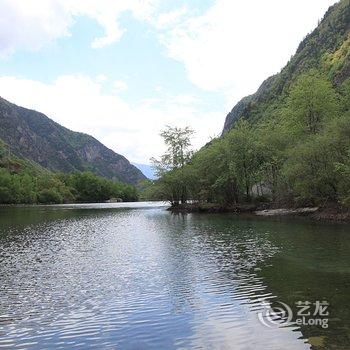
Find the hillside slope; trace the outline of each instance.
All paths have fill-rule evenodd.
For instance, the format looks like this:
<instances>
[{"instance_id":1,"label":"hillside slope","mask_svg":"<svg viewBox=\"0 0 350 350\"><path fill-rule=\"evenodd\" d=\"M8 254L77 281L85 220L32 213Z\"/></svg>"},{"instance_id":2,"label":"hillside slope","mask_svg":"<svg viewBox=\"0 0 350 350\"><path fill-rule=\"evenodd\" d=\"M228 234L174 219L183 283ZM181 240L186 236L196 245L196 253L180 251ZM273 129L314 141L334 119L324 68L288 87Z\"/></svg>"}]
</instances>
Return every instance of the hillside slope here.
<instances>
[{"instance_id":1,"label":"hillside slope","mask_svg":"<svg viewBox=\"0 0 350 350\"><path fill-rule=\"evenodd\" d=\"M227 115L223 130L223 134L230 130L237 120L241 118L246 118L252 120L258 119L267 111L272 108L275 101L284 98L290 86L300 74L304 73L312 68L316 68L327 73L335 85L339 85L350 76L350 53L349 55L350 41L349 33L350 27L350 0L341 0L328 10L316 29L308 35L300 44L296 53L280 73L270 77L264 81L255 94L245 97L235 105L231 112Z\"/></svg>"},{"instance_id":2,"label":"hillside slope","mask_svg":"<svg viewBox=\"0 0 350 350\"><path fill-rule=\"evenodd\" d=\"M136 184L145 178L141 171L134 166L124 157L107 148L93 137L89 135L72 131L64 127L53 121L43 114L36 111L17 106L9 102L4 99L0 98L0 139L10 146L12 152L18 156L31 160L52 171L72 172L77 171L90 171L101 176L131 184Z\"/></svg>"}]
</instances>

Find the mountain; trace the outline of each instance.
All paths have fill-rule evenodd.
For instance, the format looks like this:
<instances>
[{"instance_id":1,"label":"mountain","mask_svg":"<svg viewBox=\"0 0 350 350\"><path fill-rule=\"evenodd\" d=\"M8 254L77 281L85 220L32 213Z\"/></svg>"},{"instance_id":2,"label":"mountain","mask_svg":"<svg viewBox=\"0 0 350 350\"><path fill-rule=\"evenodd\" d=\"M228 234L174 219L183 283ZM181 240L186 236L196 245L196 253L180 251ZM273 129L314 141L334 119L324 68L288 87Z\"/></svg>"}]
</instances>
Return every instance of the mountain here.
<instances>
[{"instance_id":1,"label":"mountain","mask_svg":"<svg viewBox=\"0 0 350 350\"><path fill-rule=\"evenodd\" d=\"M157 178L154 173L153 167L147 164L133 163L131 163L135 166L149 179L154 180Z\"/></svg>"},{"instance_id":2,"label":"mountain","mask_svg":"<svg viewBox=\"0 0 350 350\"><path fill-rule=\"evenodd\" d=\"M66 172L85 171L90 171L98 175L111 179L135 185L141 180L146 178L139 169L134 166L124 157L109 149L93 137L84 133L74 132L60 125L39 112L18 106L0 98L0 139L7 144L15 155L35 162L47 169L54 171Z\"/></svg>"},{"instance_id":3,"label":"mountain","mask_svg":"<svg viewBox=\"0 0 350 350\"><path fill-rule=\"evenodd\" d=\"M297 77L309 70L315 68L326 73L335 85L339 85L347 79L350 75L350 38L349 34L350 24L350 0L342 0L330 7L324 17L315 30L305 37L305 38L300 44L295 54L281 72L271 77L264 81L255 94L245 97L235 105L226 118L223 130L223 134L230 130L237 120L244 118L251 120L257 120L274 108L274 103L286 97L290 85L295 81Z\"/></svg>"}]
</instances>

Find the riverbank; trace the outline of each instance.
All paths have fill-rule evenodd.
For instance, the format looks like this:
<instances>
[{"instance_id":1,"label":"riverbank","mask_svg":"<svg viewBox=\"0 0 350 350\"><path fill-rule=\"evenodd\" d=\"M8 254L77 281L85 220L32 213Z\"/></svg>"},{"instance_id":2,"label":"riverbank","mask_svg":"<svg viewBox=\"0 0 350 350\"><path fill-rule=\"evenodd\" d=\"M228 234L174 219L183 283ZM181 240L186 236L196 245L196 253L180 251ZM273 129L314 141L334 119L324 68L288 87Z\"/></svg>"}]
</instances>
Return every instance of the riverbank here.
<instances>
[{"instance_id":1,"label":"riverbank","mask_svg":"<svg viewBox=\"0 0 350 350\"><path fill-rule=\"evenodd\" d=\"M343 208L335 205L326 207L311 207L293 208L289 207L281 208L276 208L276 206L267 203L261 204L246 204L226 206L215 203L189 203L175 206L171 206L168 210L174 213L223 213L246 214L251 214L264 217L293 216L306 216L316 220L323 221L350 222L350 210L347 208Z\"/></svg>"}]
</instances>

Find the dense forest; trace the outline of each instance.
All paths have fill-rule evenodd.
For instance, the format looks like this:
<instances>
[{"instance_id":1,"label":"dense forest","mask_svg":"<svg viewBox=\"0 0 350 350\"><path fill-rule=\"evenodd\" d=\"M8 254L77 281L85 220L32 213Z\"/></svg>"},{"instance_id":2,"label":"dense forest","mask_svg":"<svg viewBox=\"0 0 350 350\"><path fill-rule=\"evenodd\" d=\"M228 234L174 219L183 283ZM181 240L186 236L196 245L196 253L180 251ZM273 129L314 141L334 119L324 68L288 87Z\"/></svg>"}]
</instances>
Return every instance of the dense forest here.
<instances>
[{"instance_id":1,"label":"dense forest","mask_svg":"<svg viewBox=\"0 0 350 350\"><path fill-rule=\"evenodd\" d=\"M168 153L154 163L160 177L148 190L148 195L172 201L173 205L191 200L228 205L258 201L297 206L324 205L328 204L346 206L350 205L350 84L349 79L338 87L333 85L327 75L315 69L311 70L301 75L291 86L287 94L270 105L263 116L257 121L252 121L242 118L223 137L215 139L193 155L190 149L190 137L192 132L187 129L168 128L162 135L168 147Z\"/></svg>"},{"instance_id":2,"label":"dense forest","mask_svg":"<svg viewBox=\"0 0 350 350\"><path fill-rule=\"evenodd\" d=\"M137 191L135 187L131 185L113 181L96 175L90 172L62 173L54 173L49 171L30 161L10 155L8 149L4 143L0 143L0 204L53 204L81 202L102 202L113 198L124 201L133 201L137 200Z\"/></svg>"},{"instance_id":3,"label":"dense forest","mask_svg":"<svg viewBox=\"0 0 350 350\"><path fill-rule=\"evenodd\" d=\"M190 146L192 130L167 127L161 134L169 150L160 160L152 160L160 178L145 190L148 197L168 199L174 205L192 200L202 203L218 203L225 207L249 203L264 203L275 206L327 206L345 208L350 208L350 4L349 0L341 0L330 8L314 30L303 39L295 54L280 72L265 80L255 94L244 97L227 116L222 135L210 142L197 152L193 153Z\"/></svg>"}]
</instances>

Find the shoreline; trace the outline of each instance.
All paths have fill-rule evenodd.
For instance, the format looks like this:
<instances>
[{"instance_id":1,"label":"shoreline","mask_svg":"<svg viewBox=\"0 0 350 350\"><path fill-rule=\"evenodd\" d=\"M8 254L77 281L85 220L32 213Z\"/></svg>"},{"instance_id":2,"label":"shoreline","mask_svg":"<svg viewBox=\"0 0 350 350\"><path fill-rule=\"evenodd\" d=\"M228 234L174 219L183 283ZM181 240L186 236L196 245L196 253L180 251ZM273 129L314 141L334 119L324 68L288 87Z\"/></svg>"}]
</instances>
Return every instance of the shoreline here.
<instances>
[{"instance_id":1,"label":"shoreline","mask_svg":"<svg viewBox=\"0 0 350 350\"><path fill-rule=\"evenodd\" d=\"M343 208L335 206L321 207L276 207L275 205L263 204L247 204L227 206L214 203L194 203L184 205L172 206L167 209L173 213L184 213L182 214L197 213L209 214L218 213L247 214L263 217L307 217L317 221L339 222L350 223L350 209Z\"/></svg>"}]
</instances>

